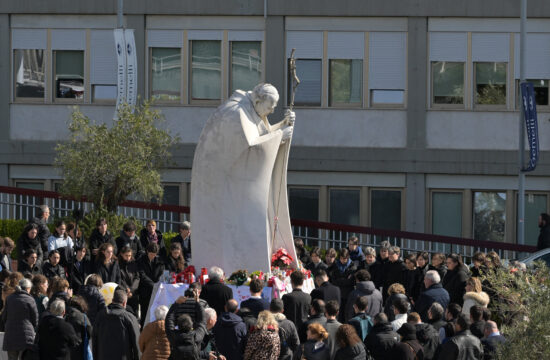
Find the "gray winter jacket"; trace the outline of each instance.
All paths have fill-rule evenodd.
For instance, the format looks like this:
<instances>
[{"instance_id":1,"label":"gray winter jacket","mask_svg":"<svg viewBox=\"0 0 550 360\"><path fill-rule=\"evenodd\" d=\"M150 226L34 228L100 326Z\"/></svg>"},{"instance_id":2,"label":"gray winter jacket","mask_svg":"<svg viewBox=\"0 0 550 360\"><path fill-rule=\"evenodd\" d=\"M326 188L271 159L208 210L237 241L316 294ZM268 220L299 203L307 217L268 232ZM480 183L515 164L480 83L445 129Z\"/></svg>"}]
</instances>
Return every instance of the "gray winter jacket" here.
<instances>
[{"instance_id":1,"label":"gray winter jacket","mask_svg":"<svg viewBox=\"0 0 550 360\"><path fill-rule=\"evenodd\" d=\"M21 351L33 347L39 317L35 300L30 294L23 290L19 290L7 297L5 306L0 320L2 329L5 333L3 344L3 351Z\"/></svg>"},{"instance_id":2,"label":"gray winter jacket","mask_svg":"<svg viewBox=\"0 0 550 360\"><path fill-rule=\"evenodd\" d=\"M364 296L367 296L369 300L367 309L366 313L372 318L379 313L383 311L383 300L382 295L379 290L376 289L374 283L371 281L364 281L356 283L356 289L351 292L348 298L345 309L345 316L346 322L353 318L355 313L353 306L357 298Z\"/></svg>"}]
</instances>

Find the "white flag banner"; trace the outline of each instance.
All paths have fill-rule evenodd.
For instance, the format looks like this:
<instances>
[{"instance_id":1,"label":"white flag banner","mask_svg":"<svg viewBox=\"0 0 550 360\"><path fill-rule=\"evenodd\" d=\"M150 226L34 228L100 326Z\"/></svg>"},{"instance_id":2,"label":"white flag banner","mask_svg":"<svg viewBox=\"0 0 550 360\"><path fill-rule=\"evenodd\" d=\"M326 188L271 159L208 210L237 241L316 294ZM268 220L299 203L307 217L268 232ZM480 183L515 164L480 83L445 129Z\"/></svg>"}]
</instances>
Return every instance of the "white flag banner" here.
<instances>
[{"instance_id":1,"label":"white flag banner","mask_svg":"<svg viewBox=\"0 0 550 360\"><path fill-rule=\"evenodd\" d=\"M133 29L125 29L124 32L124 36L126 47L126 86L127 84L126 93L126 100L129 105L134 106L136 105L137 97L137 58L135 44L135 38Z\"/></svg>"},{"instance_id":2,"label":"white flag banner","mask_svg":"<svg viewBox=\"0 0 550 360\"><path fill-rule=\"evenodd\" d=\"M126 67L126 49L125 38L123 29L114 29L115 48L117 60L117 91L116 110L117 113L120 105L126 101L126 76L127 72ZM115 113L115 119L117 114Z\"/></svg>"}]
</instances>

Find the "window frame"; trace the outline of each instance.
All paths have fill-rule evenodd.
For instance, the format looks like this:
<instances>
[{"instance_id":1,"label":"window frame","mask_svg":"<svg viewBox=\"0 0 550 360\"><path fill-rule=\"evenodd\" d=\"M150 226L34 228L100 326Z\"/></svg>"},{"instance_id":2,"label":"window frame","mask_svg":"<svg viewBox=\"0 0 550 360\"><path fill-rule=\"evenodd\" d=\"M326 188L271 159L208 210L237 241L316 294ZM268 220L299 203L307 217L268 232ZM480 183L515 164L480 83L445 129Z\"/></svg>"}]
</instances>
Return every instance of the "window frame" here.
<instances>
[{"instance_id":1,"label":"window frame","mask_svg":"<svg viewBox=\"0 0 550 360\"><path fill-rule=\"evenodd\" d=\"M548 104L546 105L542 105L536 104L536 105L537 112L550 112L550 79L527 79L524 81L530 82L543 80L548 82ZM514 79L515 91L516 91L515 98L516 96L515 107L516 111L523 111L521 101L521 88L520 90L521 80L519 79Z\"/></svg>"},{"instance_id":2,"label":"window frame","mask_svg":"<svg viewBox=\"0 0 550 360\"><path fill-rule=\"evenodd\" d=\"M428 216L426 220L427 228L430 234L433 234L433 217L434 213L433 202L434 194L439 193L445 193L460 194L462 198L461 209L461 237L465 237L465 232L466 222L468 218L468 210L466 207L466 195L465 191L461 189L451 188L433 188L429 189L428 196L429 196L427 204ZM473 214L473 207L472 209L471 209Z\"/></svg>"},{"instance_id":3,"label":"window frame","mask_svg":"<svg viewBox=\"0 0 550 360\"><path fill-rule=\"evenodd\" d=\"M369 227L372 227L372 217L373 213L372 208L372 198L373 200L372 191L397 191L401 193L400 195L401 199L400 206L400 229L397 231L403 231L406 227L406 188L378 187L368 187L368 216L367 223Z\"/></svg>"},{"instance_id":4,"label":"window frame","mask_svg":"<svg viewBox=\"0 0 550 360\"><path fill-rule=\"evenodd\" d=\"M86 79L86 74L87 60L86 58L87 54L86 50L82 50L78 49L74 50L67 50L51 49L51 55L52 63L51 72L52 70L51 77L52 81L51 88L52 93L51 94L52 103L63 104L89 104L92 102L87 100L88 83L89 79ZM84 91L82 99L63 98L57 98L56 80L56 76L57 52L78 52L82 53L83 61L83 85Z\"/></svg>"},{"instance_id":5,"label":"window frame","mask_svg":"<svg viewBox=\"0 0 550 360\"><path fill-rule=\"evenodd\" d=\"M188 103L191 105L202 105L211 106L220 105L224 100L224 88L223 90L224 76L225 76L224 71L223 50L224 40L214 39L194 39L196 40L190 39L188 42L188 78L187 83L188 89ZM220 99L193 99L193 88L192 84L193 80L193 42L198 42L201 41L215 41L219 43L220 47Z\"/></svg>"},{"instance_id":6,"label":"window frame","mask_svg":"<svg viewBox=\"0 0 550 360\"><path fill-rule=\"evenodd\" d=\"M508 223L510 220L513 221L513 217L517 216L513 210L511 215L507 213L508 207L509 197L508 190L504 189L497 189L499 190L491 189L471 189L471 219L472 223L471 228L471 238L475 240L475 224L476 226L475 217L475 193L504 193L506 197L505 201L504 212L505 219L504 226L504 232L502 241L503 243L507 242L507 238L509 234ZM478 239L483 240L490 241L489 239Z\"/></svg>"},{"instance_id":7,"label":"window frame","mask_svg":"<svg viewBox=\"0 0 550 360\"><path fill-rule=\"evenodd\" d=\"M327 107L335 109L342 108L346 109L353 108L364 108L364 70L365 66L364 59L353 59L327 58L328 66L327 82L328 86L328 92ZM332 76L331 65L332 61L343 61L341 60L350 61L357 60L361 61L361 77L360 86L361 90L360 97L360 101L351 103L339 102L331 102L332 86Z\"/></svg>"},{"instance_id":8,"label":"window frame","mask_svg":"<svg viewBox=\"0 0 550 360\"><path fill-rule=\"evenodd\" d=\"M472 70L473 74L472 85L472 105L474 110L507 110L509 105L510 86L509 82L510 68L510 61L472 61ZM476 64L482 64L484 63L492 64L493 63L506 65L505 88L505 100L504 104L477 104L477 73Z\"/></svg>"},{"instance_id":9,"label":"window frame","mask_svg":"<svg viewBox=\"0 0 550 360\"><path fill-rule=\"evenodd\" d=\"M383 89L369 88L369 100L370 108L375 109L406 109L407 97L407 91L404 89ZM374 91L403 91L403 103L378 103L373 101Z\"/></svg>"},{"instance_id":10,"label":"window frame","mask_svg":"<svg viewBox=\"0 0 550 360\"><path fill-rule=\"evenodd\" d=\"M264 49L264 41L258 40L240 40L228 40L228 52L229 50L228 59L228 75L227 73L228 81L227 83L229 96L231 96L234 90L232 90L233 84L233 72L232 68L233 64L233 43L238 42L236 43L242 42L251 43L256 42L254 43L259 43L260 47L260 68L261 74L260 78L259 83L265 82L265 72ZM223 63L222 65L222 73L223 71Z\"/></svg>"},{"instance_id":11,"label":"window frame","mask_svg":"<svg viewBox=\"0 0 550 360\"><path fill-rule=\"evenodd\" d=\"M434 85L434 71L435 63L444 62L440 60L435 61L429 60L430 74L430 109L443 109L462 110L466 109L466 98L467 88L466 90L467 82L467 61L444 61L451 63L462 63L463 67L463 104L445 104L435 103L434 98L435 98Z\"/></svg>"},{"instance_id":12,"label":"window frame","mask_svg":"<svg viewBox=\"0 0 550 360\"><path fill-rule=\"evenodd\" d=\"M47 90L48 82L48 58L47 49L26 49L12 48L12 69L13 67L12 80L13 94L12 101L15 103L28 103L41 104L46 103L47 96L48 92ZM44 70L44 95L42 98L22 97L17 97L17 76L18 68L17 70L16 52L25 50L42 50L43 52L44 62L43 66Z\"/></svg>"},{"instance_id":13,"label":"window frame","mask_svg":"<svg viewBox=\"0 0 550 360\"><path fill-rule=\"evenodd\" d=\"M148 75L147 90L148 98L156 104L171 106L178 105L178 106L182 104L184 95L183 86L182 86L184 75L184 51L183 47L153 46L148 46ZM153 49L157 48L164 49L180 49L180 79L179 100L161 100L153 98L153 56L152 58Z\"/></svg>"},{"instance_id":14,"label":"window frame","mask_svg":"<svg viewBox=\"0 0 550 360\"><path fill-rule=\"evenodd\" d=\"M364 214L365 210L362 203L363 199L362 191L363 191L361 186L328 186L327 189L327 221L332 223L331 214L331 190L357 191L359 197L358 201L359 209L359 216L358 218L359 222L356 226L362 226L363 222Z\"/></svg>"},{"instance_id":15,"label":"window frame","mask_svg":"<svg viewBox=\"0 0 550 360\"><path fill-rule=\"evenodd\" d=\"M302 60L311 61L319 61L321 68L321 77L320 82L321 86L320 90L319 105L309 103L305 104L294 104L294 107L303 108L323 108L323 83L324 79L323 68L324 59L320 58L297 58L296 61ZM286 68L287 76L287 86L286 90L287 94L287 103L290 107L293 82L292 81L292 74L290 70L290 58L287 58L287 64Z\"/></svg>"}]
</instances>

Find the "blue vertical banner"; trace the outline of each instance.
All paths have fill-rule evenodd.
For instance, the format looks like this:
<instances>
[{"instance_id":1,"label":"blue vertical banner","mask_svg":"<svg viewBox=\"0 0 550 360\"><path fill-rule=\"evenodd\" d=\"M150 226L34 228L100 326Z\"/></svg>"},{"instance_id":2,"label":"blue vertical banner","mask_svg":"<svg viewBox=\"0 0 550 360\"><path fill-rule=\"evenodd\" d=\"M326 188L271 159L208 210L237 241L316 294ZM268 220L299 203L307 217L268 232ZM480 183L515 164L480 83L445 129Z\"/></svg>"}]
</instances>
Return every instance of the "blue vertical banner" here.
<instances>
[{"instance_id":1,"label":"blue vertical banner","mask_svg":"<svg viewBox=\"0 0 550 360\"><path fill-rule=\"evenodd\" d=\"M539 154L538 125L536 109L536 101L533 83L525 82L521 84L521 92L523 109L525 117L530 156L528 166L522 169L522 171L527 172L535 170L537 163Z\"/></svg>"}]
</instances>

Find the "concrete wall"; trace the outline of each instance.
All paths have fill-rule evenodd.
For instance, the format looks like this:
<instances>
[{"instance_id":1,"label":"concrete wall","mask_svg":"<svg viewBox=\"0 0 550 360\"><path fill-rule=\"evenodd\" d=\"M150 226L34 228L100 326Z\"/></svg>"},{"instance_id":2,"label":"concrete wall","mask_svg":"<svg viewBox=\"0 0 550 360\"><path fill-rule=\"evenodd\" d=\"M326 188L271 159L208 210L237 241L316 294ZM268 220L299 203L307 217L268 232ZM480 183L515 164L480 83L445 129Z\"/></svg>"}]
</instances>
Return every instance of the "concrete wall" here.
<instances>
[{"instance_id":1,"label":"concrete wall","mask_svg":"<svg viewBox=\"0 0 550 360\"><path fill-rule=\"evenodd\" d=\"M429 148L452 149L516 150L518 146L518 128L519 116L518 112L456 111L429 111L426 118L427 136L427 144ZM541 152L550 150L550 125L548 113L539 113L539 144Z\"/></svg>"},{"instance_id":2,"label":"concrete wall","mask_svg":"<svg viewBox=\"0 0 550 360\"><path fill-rule=\"evenodd\" d=\"M465 0L458 2L454 0L388 0L384 1L368 0L303 0L299 1L291 0L267 0L267 15L327 16L459 16L518 17L520 12L520 2L516 0ZM128 14L165 14L220 15L264 15L264 0L204 0L200 1L188 0L134 0L124 2L124 12ZM84 1L57 0L54 7L51 2L40 0L28 0L26 1L5 1L0 4L0 13L52 13L65 14L72 13L95 14L116 14L117 1L109 0ZM550 3L546 0L529 0L528 17L550 17Z\"/></svg>"}]
</instances>

